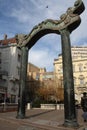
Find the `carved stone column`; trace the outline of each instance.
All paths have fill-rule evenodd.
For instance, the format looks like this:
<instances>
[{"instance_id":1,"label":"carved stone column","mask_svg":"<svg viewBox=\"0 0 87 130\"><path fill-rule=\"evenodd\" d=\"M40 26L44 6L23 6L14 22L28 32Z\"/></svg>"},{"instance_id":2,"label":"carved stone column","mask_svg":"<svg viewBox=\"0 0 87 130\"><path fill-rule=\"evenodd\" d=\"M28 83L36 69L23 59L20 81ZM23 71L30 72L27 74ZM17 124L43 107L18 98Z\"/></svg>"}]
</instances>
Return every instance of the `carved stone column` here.
<instances>
[{"instance_id":1,"label":"carved stone column","mask_svg":"<svg viewBox=\"0 0 87 130\"><path fill-rule=\"evenodd\" d=\"M63 71L64 87L64 106L65 110L64 108L65 117L64 126L70 126L74 127L78 126L76 115L75 106L75 101L74 92L74 88L73 73L72 64L71 49L70 38L70 34L69 30L65 29L64 28L61 32L62 47L62 51L63 65Z\"/></svg>"},{"instance_id":2,"label":"carved stone column","mask_svg":"<svg viewBox=\"0 0 87 130\"><path fill-rule=\"evenodd\" d=\"M18 106L17 118L22 119L25 117L25 105L26 101L25 96L25 90L26 82L27 68L28 52L28 48L25 46L24 45L21 49L21 64L20 77L19 90Z\"/></svg>"}]
</instances>

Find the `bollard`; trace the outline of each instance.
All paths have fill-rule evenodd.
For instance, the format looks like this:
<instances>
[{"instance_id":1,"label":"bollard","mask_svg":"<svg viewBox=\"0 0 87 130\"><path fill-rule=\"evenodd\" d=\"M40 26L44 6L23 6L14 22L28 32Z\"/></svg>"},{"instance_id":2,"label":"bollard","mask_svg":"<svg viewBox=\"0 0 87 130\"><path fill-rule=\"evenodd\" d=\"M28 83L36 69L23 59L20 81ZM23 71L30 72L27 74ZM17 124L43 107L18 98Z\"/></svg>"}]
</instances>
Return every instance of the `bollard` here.
<instances>
[{"instance_id":1,"label":"bollard","mask_svg":"<svg viewBox=\"0 0 87 130\"><path fill-rule=\"evenodd\" d=\"M31 104L29 103L27 103L27 110L30 110L31 108Z\"/></svg>"}]
</instances>

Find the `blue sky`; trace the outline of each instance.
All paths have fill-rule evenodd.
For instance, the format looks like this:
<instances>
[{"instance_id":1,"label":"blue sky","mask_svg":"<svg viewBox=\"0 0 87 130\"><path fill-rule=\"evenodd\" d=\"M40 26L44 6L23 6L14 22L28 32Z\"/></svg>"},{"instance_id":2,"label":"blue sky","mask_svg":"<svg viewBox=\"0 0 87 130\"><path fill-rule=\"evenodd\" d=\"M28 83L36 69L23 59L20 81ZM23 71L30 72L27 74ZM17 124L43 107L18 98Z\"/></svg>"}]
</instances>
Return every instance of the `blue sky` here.
<instances>
[{"instance_id":1,"label":"blue sky","mask_svg":"<svg viewBox=\"0 0 87 130\"><path fill-rule=\"evenodd\" d=\"M68 7L72 7L74 4L75 0L34 0L0 0L0 39L3 39L4 34L8 34L8 38L13 37L17 34L23 33L24 34L29 34L29 33L35 25L37 25L46 19L53 19L57 20L60 19L61 14L65 13ZM32 63L41 68L46 67L47 71L52 71L53 69L53 63L55 58L58 58L58 54L61 53L61 38L59 35L53 34L50 34L46 35L37 41L37 43L33 46L29 52L29 55L28 60ZM87 46L87 5L87 0L83 0L86 9L85 10L81 15L81 17L82 21L80 26L75 30L74 30L70 36L71 38L71 45L79 46ZM48 8L45 7L48 6Z\"/></svg>"}]
</instances>

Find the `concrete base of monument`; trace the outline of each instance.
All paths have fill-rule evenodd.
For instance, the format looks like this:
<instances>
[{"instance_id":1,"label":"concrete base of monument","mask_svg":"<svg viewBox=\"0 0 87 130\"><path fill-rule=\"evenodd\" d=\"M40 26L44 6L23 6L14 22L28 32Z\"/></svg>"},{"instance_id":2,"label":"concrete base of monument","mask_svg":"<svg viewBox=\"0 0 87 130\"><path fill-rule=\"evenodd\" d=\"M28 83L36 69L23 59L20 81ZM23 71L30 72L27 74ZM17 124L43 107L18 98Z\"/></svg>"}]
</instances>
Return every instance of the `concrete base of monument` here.
<instances>
[{"instance_id":1,"label":"concrete base of monument","mask_svg":"<svg viewBox=\"0 0 87 130\"><path fill-rule=\"evenodd\" d=\"M75 128L79 128L80 126L77 122L76 120L65 120L64 124L62 125L65 127L70 127Z\"/></svg>"},{"instance_id":2,"label":"concrete base of monument","mask_svg":"<svg viewBox=\"0 0 87 130\"><path fill-rule=\"evenodd\" d=\"M18 119L24 119L25 118L25 114L18 113L16 117Z\"/></svg>"}]
</instances>

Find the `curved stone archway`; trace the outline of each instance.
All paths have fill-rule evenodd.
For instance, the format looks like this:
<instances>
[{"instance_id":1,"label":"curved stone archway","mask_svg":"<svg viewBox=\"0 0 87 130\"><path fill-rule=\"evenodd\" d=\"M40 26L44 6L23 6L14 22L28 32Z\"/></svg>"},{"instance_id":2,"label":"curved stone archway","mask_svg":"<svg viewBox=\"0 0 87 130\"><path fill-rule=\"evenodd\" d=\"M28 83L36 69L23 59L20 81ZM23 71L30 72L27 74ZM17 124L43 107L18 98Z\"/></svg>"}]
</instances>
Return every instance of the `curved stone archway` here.
<instances>
[{"instance_id":1,"label":"curved stone archway","mask_svg":"<svg viewBox=\"0 0 87 130\"><path fill-rule=\"evenodd\" d=\"M18 46L21 50L22 54L21 65L20 84L19 98L18 109L17 118L24 118L25 116L25 85L26 81L27 67L28 51L41 37L47 34L51 33L55 33L59 35L61 35L61 39L63 59L63 70L64 88L64 114L65 118L64 121L64 125L67 126L77 127L78 125L76 116L75 105L74 89L73 74L72 65L71 48L70 37L70 33L80 25L81 21L80 17L79 15L83 12L85 8L83 3L82 0L77 0L74 5L73 7L69 8L68 9L65 14L61 15L60 20L56 20L48 19L44 21L38 25L33 28L31 32L27 35L20 34L16 35L16 38Z\"/></svg>"}]
</instances>

